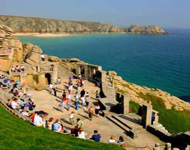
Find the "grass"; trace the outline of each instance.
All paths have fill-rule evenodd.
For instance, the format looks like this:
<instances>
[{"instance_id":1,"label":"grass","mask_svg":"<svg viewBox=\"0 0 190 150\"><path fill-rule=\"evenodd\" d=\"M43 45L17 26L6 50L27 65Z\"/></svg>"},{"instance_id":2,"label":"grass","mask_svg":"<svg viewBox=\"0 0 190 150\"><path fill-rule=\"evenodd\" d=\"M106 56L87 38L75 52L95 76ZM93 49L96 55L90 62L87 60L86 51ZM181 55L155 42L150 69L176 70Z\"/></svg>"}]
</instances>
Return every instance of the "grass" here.
<instances>
[{"instance_id":1,"label":"grass","mask_svg":"<svg viewBox=\"0 0 190 150\"><path fill-rule=\"evenodd\" d=\"M54 150L52 149L59 150L111 150L120 150L122 149L118 145L114 145L102 143L96 143L92 141L88 140L84 140L75 138L68 135L64 135L59 133L54 132L44 128L32 126L31 124L16 117L11 114L0 105L0 149L3 150Z\"/></svg>"},{"instance_id":2,"label":"grass","mask_svg":"<svg viewBox=\"0 0 190 150\"><path fill-rule=\"evenodd\" d=\"M139 108L139 104L136 103L132 101L129 102L130 109L130 113L137 113Z\"/></svg>"},{"instance_id":3,"label":"grass","mask_svg":"<svg viewBox=\"0 0 190 150\"><path fill-rule=\"evenodd\" d=\"M162 98L149 94L144 95L143 93L140 93L139 96L140 97L145 100L148 100L152 102L153 108L154 109L158 111L159 111L159 121L170 133L175 134L180 133L178 132L183 132L190 131L190 111L184 110L186 111L177 111L173 109L168 110L168 109L165 108L164 100Z\"/></svg>"}]
</instances>

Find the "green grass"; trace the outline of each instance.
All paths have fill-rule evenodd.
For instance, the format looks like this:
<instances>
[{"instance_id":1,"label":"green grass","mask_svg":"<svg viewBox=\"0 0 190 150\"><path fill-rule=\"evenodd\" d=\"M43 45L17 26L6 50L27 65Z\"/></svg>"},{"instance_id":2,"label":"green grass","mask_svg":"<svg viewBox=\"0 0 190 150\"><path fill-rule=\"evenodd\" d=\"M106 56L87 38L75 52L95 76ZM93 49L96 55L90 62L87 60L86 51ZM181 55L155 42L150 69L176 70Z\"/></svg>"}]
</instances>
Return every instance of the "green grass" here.
<instances>
[{"instance_id":1,"label":"green grass","mask_svg":"<svg viewBox=\"0 0 190 150\"><path fill-rule=\"evenodd\" d=\"M44 128L32 126L31 124L16 117L11 114L0 105L0 150L54 150L52 149L59 150L121 150L120 146L101 143L97 143L92 141L86 140L77 139L77 138L57 133Z\"/></svg>"},{"instance_id":2,"label":"green grass","mask_svg":"<svg viewBox=\"0 0 190 150\"><path fill-rule=\"evenodd\" d=\"M136 103L132 101L129 102L130 109L130 113L137 113L139 108L139 104Z\"/></svg>"},{"instance_id":3,"label":"green grass","mask_svg":"<svg viewBox=\"0 0 190 150\"><path fill-rule=\"evenodd\" d=\"M168 110L168 109L165 108L165 105L163 99L159 97L149 94L143 95L145 94L140 93L139 96L140 97L144 99L144 100L148 100L152 102L153 108L154 109L158 111L159 111L159 121L170 133L175 134L180 133L178 132L183 132L190 131L190 111L184 110L186 111L177 111L173 109Z\"/></svg>"}]
</instances>

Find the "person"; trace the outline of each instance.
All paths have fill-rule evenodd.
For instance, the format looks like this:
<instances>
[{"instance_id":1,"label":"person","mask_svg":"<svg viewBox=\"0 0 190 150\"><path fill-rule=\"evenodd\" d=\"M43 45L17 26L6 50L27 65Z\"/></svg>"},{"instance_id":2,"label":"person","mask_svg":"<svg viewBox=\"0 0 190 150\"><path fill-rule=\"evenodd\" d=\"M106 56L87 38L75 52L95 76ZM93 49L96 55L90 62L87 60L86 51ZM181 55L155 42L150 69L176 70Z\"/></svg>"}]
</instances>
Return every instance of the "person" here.
<instances>
[{"instance_id":1,"label":"person","mask_svg":"<svg viewBox=\"0 0 190 150\"><path fill-rule=\"evenodd\" d=\"M45 55L43 54L41 54L41 60L44 61L45 59Z\"/></svg>"},{"instance_id":2,"label":"person","mask_svg":"<svg viewBox=\"0 0 190 150\"><path fill-rule=\"evenodd\" d=\"M100 96L99 93L98 89L96 92L96 99L98 100Z\"/></svg>"},{"instance_id":3,"label":"person","mask_svg":"<svg viewBox=\"0 0 190 150\"><path fill-rule=\"evenodd\" d=\"M50 117L47 123L47 128L50 130L52 130L53 121L53 117Z\"/></svg>"},{"instance_id":4,"label":"person","mask_svg":"<svg viewBox=\"0 0 190 150\"><path fill-rule=\"evenodd\" d=\"M58 77L57 82L57 84L61 84L61 79L62 78Z\"/></svg>"},{"instance_id":5,"label":"person","mask_svg":"<svg viewBox=\"0 0 190 150\"><path fill-rule=\"evenodd\" d=\"M69 94L68 97L67 102L67 106L69 112L71 105L71 94Z\"/></svg>"},{"instance_id":6,"label":"person","mask_svg":"<svg viewBox=\"0 0 190 150\"><path fill-rule=\"evenodd\" d=\"M24 116L29 116L28 112L24 109L23 108L21 114Z\"/></svg>"},{"instance_id":7,"label":"person","mask_svg":"<svg viewBox=\"0 0 190 150\"><path fill-rule=\"evenodd\" d=\"M29 100L29 110L31 111L35 109L36 105L34 102L34 100L29 98L30 102Z\"/></svg>"},{"instance_id":8,"label":"person","mask_svg":"<svg viewBox=\"0 0 190 150\"><path fill-rule=\"evenodd\" d=\"M53 84L53 88L52 88L54 92L54 96L58 97L57 96L57 88L56 84Z\"/></svg>"},{"instance_id":9,"label":"person","mask_svg":"<svg viewBox=\"0 0 190 150\"><path fill-rule=\"evenodd\" d=\"M77 138L84 139L86 139L85 135L86 137L87 134L83 131L85 130L81 129L78 131L78 135Z\"/></svg>"},{"instance_id":10,"label":"person","mask_svg":"<svg viewBox=\"0 0 190 150\"><path fill-rule=\"evenodd\" d=\"M83 125L83 122L79 119L81 118L77 118L77 120L76 124L79 130L80 129L81 129Z\"/></svg>"},{"instance_id":11,"label":"person","mask_svg":"<svg viewBox=\"0 0 190 150\"><path fill-rule=\"evenodd\" d=\"M77 126L75 126L75 127L71 129L71 131L70 135L73 136L78 137L78 132L79 130Z\"/></svg>"},{"instance_id":12,"label":"person","mask_svg":"<svg viewBox=\"0 0 190 150\"><path fill-rule=\"evenodd\" d=\"M42 117L38 114L40 113L36 113L34 117L33 124L33 125L38 126L43 126L43 122Z\"/></svg>"},{"instance_id":13,"label":"person","mask_svg":"<svg viewBox=\"0 0 190 150\"><path fill-rule=\"evenodd\" d=\"M69 82L72 81L73 77L71 75L69 78Z\"/></svg>"},{"instance_id":14,"label":"person","mask_svg":"<svg viewBox=\"0 0 190 150\"><path fill-rule=\"evenodd\" d=\"M80 89L80 80L77 80L77 91L81 90Z\"/></svg>"},{"instance_id":15,"label":"person","mask_svg":"<svg viewBox=\"0 0 190 150\"><path fill-rule=\"evenodd\" d=\"M90 106L90 108L88 110L89 120L92 121L92 117L94 112L92 106Z\"/></svg>"},{"instance_id":16,"label":"person","mask_svg":"<svg viewBox=\"0 0 190 150\"><path fill-rule=\"evenodd\" d=\"M57 120L53 123L52 130L56 132L61 132L61 126L59 122L59 119L55 119Z\"/></svg>"},{"instance_id":17,"label":"person","mask_svg":"<svg viewBox=\"0 0 190 150\"><path fill-rule=\"evenodd\" d=\"M94 130L94 133L91 138L93 140L96 142L100 142L101 137L100 133L99 135L97 130Z\"/></svg>"},{"instance_id":18,"label":"person","mask_svg":"<svg viewBox=\"0 0 190 150\"><path fill-rule=\"evenodd\" d=\"M83 97L81 97L82 105L82 107L85 111L85 98Z\"/></svg>"},{"instance_id":19,"label":"person","mask_svg":"<svg viewBox=\"0 0 190 150\"><path fill-rule=\"evenodd\" d=\"M85 92L84 88L80 93L81 97L84 97L85 93Z\"/></svg>"},{"instance_id":20,"label":"person","mask_svg":"<svg viewBox=\"0 0 190 150\"><path fill-rule=\"evenodd\" d=\"M155 119L155 113L153 111L151 119L151 123L153 126Z\"/></svg>"},{"instance_id":21,"label":"person","mask_svg":"<svg viewBox=\"0 0 190 150\"><path fill-rule=\"evenodd\" d=\"M79 110L79 99L76 99L75 104L75 109L78 110Z\"/></svg>"},{"instance_id":22,"label":"person","mask_svg":"<svg viewBox=\"0 0 190 150\"><path fill-rule=\"evenodd\" d=\"M100 107L98 103L97 103L95 107L95 113L98 118L99 115Z\"/></svg>"},{"instance_id":23,"label":"person","mask_svg":"<svg viewBox=\"0 0 190 150\"><path fill-rule=\"evenodd\" d=\"M121 136L120 136L118 141L117 142L121 147L125 142L123 137Z\"/></svg>"},{"instance_id":24,"label":"person","mask_svg":"<svg viewBox=\"0 0 190 150\"><path fill-rule=\"evenodd\" d=\"M53 92L53 84L51 82L49 86L50 90L51 95Z\"/></svg>"},{"instance_id":25,"label":"person","mask_svg":"<svg viewBox=\"0 0 190 150\"><path fill-rule=\"evenodd\" d=\"M72 111L69 117L71 124L74 125L75 124L74 117L75 112Z\"/></svg>"},{"instance_id":26,"label":"person","mask_svg":"<svg viewBox=\"0 0 190 150\"><path fill-rule=\"evenodd\" d=\"M62 97L64 98L65 97L66 99L66 92L64 88L63 91Z\"/></svg>"},{"instance_id":27,"label":"person","mask_svg":"<svg viewBox=\"0 0 190 150\"><path fill-rule=\"evenodd\" d=\"M86 107L88 108L90 99L89 93L87 91L87 94L85 96Z\"/></svg>"},{"instance_id":28,"label":"person","mask_svg":"<svg viewBox=\"0 0 190 150\"><path fill-rule=\"evenodd\" d=\"M11 108L14 109L19 109L20 107L18 103L18 99L13 99L15 100L11 102Z\"/></svg>"},{"instance_id":29,"label":"person","mask_svg":"<svg viewBox=\"0 0 190 150\"><path fill-rule=\"evenodd\" d=\"M115 137L112 135L108 141L108 143L116 143Z\"/></svg>"},{"instance_id":30,"label":"person","mask_svg":"<svg viewBox=\"0 0 190 150\"><path fill-rule=\"evenodd\" d=\"M68 98L64 97L63 96L61 104L60 105L60 106L62 110L61 111L63 112L64 107L67 100L67 99Z\"/></svg>"},{"instance_id":31,"label":"person","mask_svg":"<svg viewBox=\"0 0 190 150\"><path fill-rule=\"evenodd\" d=\"M24 66L21 66L20 68L21 72L24 72L25 70Z\"/></svg>"}]
</instances>

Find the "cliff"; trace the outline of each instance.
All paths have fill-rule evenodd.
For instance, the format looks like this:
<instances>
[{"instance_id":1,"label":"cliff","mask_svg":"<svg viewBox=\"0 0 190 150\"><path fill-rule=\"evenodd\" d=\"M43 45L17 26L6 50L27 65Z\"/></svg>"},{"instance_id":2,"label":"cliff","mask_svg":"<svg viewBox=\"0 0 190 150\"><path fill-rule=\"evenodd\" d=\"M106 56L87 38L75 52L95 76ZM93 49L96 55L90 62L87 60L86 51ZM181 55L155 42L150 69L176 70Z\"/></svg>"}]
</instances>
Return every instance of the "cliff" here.
<instances>
[{"instance_id":1,"label":"cliff","mask_svg":"<svg viewBox=\"0 0 190 150\"><path fill-rule=\"evenodd\" d=\"M95 32L102 33L121 33L121 32L125 33L146 34L164 34L168 33L166 32L162 29L156 26L146 26L142 27L135 25L130 26L132 27L127 28L123 28L116 26L103 23L95 22L90 22L82 21L84 22L78 21L68 21L52 19L38 18L27 17L7 16L0 16L0 24L3 24L10 27L14 30L15 33L97 33Z\"/></svg>"}]
</instances>

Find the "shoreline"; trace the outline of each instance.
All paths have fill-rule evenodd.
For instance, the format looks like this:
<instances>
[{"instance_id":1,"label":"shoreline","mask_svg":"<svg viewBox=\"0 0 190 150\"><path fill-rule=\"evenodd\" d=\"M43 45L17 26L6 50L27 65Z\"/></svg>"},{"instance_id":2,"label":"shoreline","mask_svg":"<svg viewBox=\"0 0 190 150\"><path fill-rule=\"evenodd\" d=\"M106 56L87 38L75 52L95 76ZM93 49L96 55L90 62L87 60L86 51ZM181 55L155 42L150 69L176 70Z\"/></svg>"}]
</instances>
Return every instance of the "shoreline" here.
<instances>
[{"instance_id":1,"label":"shoreline","mask_svg":"<svg viewBox=\"0 0 190 150\"><path fill-rule=\"evenodd\" d=\"M72 36L75 34L63 33L14 33L13 36L28 36L43 37L65 37Z\"/></svg>"}]
</instances>

